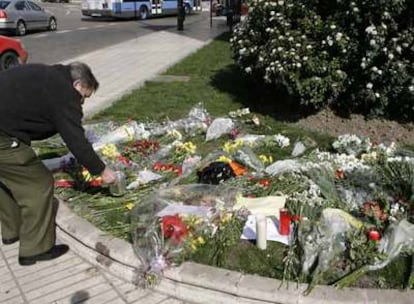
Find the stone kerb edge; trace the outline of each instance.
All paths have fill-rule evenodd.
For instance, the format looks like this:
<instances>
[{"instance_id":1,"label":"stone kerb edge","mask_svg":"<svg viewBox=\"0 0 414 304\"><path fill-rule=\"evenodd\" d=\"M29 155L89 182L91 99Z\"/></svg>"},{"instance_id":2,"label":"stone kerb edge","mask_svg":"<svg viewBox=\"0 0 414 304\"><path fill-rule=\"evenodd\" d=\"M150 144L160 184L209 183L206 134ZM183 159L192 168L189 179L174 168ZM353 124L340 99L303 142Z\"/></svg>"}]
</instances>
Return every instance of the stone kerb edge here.
<instances>
[{"instance_id":1,"label":"stone kerb edge","mask_svg":"<svg viewBox=\"0 0 414 304\"><path fill-rule=\"evenodd\" d=\"M413 304L414 291L385 290L354 288L346 288L339 290L329 286L317 286L308 296L304 296L303 292L306 288L307 284L283 283L279 280L262 277L255 275L242 274L238 272L190 262L186 262L178 266L166 270L160 284L154 288L158 291L180 299L202 304L221 303L229 304L242 303L319 304L383 304L393 303L404 304ZM70 245L71 249L92 264L103 269L125 281L135 283L137 278L137 271L142 264L135 254L131 244L119 239L107 235L84 219L75 214L64 201L60 201L57 217L57 232L60 239Z\"/></svg>"}]
</instances>

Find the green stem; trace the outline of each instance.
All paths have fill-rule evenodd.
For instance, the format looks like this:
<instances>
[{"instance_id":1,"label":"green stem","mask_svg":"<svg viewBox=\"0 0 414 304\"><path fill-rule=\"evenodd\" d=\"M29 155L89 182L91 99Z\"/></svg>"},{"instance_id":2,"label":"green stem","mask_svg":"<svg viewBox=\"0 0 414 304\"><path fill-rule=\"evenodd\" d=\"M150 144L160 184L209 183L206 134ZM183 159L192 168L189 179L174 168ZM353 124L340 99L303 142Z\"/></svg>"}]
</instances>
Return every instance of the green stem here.
<instances>
[{"instance_id":1,"label":"green stem","mask_svg":"<svg viewBox=\"0 0 414 304\"><path fill-rule=\"evenodd\" d=\"M356 281L365 274L368 272L367 268L364 266L360 268L343 277L343 278L337 281L334 285L337 288L341 288L339 289L346 287L350 285Z\"/></svg>"}]
</instances>

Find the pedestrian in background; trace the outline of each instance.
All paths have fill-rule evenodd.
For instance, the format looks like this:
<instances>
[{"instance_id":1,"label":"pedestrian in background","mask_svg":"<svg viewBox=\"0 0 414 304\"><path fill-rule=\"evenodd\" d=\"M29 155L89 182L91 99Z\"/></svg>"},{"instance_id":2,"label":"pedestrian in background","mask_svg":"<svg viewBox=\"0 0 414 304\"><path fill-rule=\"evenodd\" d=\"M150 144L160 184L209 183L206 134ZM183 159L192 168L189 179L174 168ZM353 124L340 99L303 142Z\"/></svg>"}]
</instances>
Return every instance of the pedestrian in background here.
<instances>
[{"instance_id":1,"label":"pedestrian in background","mask_svg":"<svg viewBox=\"0 0 414 304\"><path fill-rule=\"evenodd\" d=\"M108 168L94 151L91 144L86 138L82 123L83 114L82 105L87 98L98 89L99 84L89 67L85 63L76 62L68 65L55 65L29 64L18 66L0 73L0 216L2 239L4 245L12 244L20 240L19 255L18 260L20 265L31 265L37 262L56 258L66 253L70 248L65 244L56 245L55 228L56 209L54 205L54 180L52 174L37 156L31 147L31 141L45 139L58 133L76 159L94 175L101 175L103 182L109 184L114 183L116 178L115 172Z\"/></svg>"}]
</instances>

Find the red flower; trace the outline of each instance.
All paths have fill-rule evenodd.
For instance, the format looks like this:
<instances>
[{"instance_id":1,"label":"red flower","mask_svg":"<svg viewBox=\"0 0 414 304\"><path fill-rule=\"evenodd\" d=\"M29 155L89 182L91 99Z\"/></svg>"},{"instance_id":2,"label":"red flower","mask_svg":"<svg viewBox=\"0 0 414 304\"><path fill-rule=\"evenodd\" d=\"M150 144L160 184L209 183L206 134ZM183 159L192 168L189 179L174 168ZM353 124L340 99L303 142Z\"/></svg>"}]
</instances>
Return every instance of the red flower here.
<instances>
[{"instance_id":1,"label":"red flower","mask_svg":"<svg viewBox=\"0 0 414 304\"><path fill-rule=\"evenodd\" d=\"M140 153L146 156L147 156L154 153L158 151L160 147L160 143L156 141L146 140L148 139L141 139L143 140L138 140L133 143L132 145L136 152Z\"/></svg>"},{"instance_id":2,"label":"red flower","mask_svg":"<svg viewBox=\"0 0 414 304\"><path fill-rule=\"evenodd\" d=\"M165 238L170 239L174 244L178 244L181 243L188 232L188 228L187 227L182 221L178 214L177 215L171 216L166 216L162 217L162 231L165 237Z\"/></svg>"},{"instance_id":3,"label":"red flower","mask_svg":"<svg viewBox=\"0 0 414 304\"><path fill-rule=\"evenodd\" d=\"M89 183L90 186L95 187L100 187L102 184L102 179L100 178L94 178L96 179L92 179Z\"/></svg>"},{"instance_id":4,"label":"red flower","mask_svg":"<svg viewBox=\"0 0 414 304\"><path fill-rule=\"evenodd\" d=\"M153 166L153 169L157 171L161 170L162 164L159 162L155 162Z\"/></svg>"},{"instance_id":5,"label":"red flower","mask_svg":"<svg viewBox=\"0 0 414 304\"><path fill-rule=\"evenodd\" d=\"M258 181L259 185L260 185L265 188L268 188L270 184L270 181L266 179L263 179Z\"/></svg>"},{"instance_id":6,"label":"red flower","mask_svg":"<svg viewBox=\"0 0 414 304\"><path fill-rule=\"evenodd\" d=\"M129 165L130 164L130 160L129 159L125 157L120 155L119 157L118 155L118 160L122 163L126 165Z\"/></svg>"},{"instance_id":7,"label":"red flower","mask_svg":"<svg viewBox=\"0 0 414 304\"><path fill-rule=\"evenodd\" d=\"M302 216L298 215L291 215L291 221L298 222L302 220Z\"/></svg>"},{"instance_id":8,"label":"red flower","mask_svg":"<svg viewBox=\"0 0 414 304\"><path fill-rule=\"evenodd\" d=\"M57 188L72 188L74 186L74 182L73 181L63 180L58 180L54 182L54 186Z\"/></svg>"},{"instance_id":9,"label":"red flower","mask_svg":"<svg viewBox=\"0 0 414 304\"><path fill-rule=\"evenodd\" d=\"M368 238L373 241L379 241L381 238L381 234L379 230L377 228L373 227L368 230Z\"/></svg>"}]
</instances>

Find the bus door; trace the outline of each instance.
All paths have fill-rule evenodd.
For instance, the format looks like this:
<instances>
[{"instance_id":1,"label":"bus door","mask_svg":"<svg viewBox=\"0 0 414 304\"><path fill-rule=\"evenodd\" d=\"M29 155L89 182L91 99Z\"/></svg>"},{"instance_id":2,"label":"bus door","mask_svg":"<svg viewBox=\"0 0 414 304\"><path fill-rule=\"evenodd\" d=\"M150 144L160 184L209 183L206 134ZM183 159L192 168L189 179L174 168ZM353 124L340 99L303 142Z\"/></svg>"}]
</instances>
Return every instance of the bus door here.
<instances>
[{"instance_id":1,"label":"bus door","mask_svg":"<svg viewBox=\"0 0 414 304\"><path fill-rule=\"evenodd\" d=\"M152 0L152 6L151 15L162 15L163 13L163 9L162 4L163 0Z\"/></svg>"}]
</instances>

